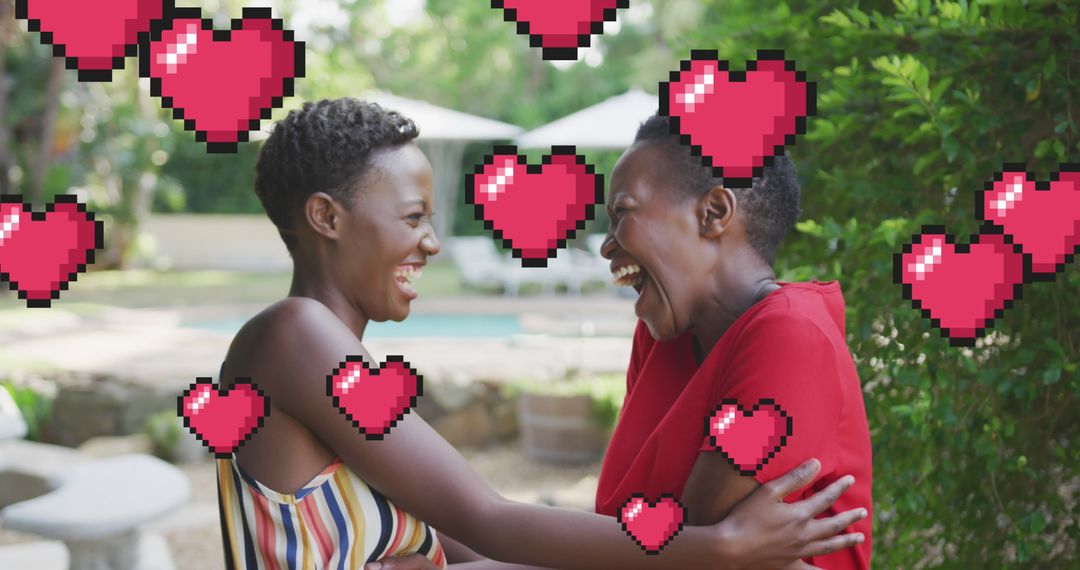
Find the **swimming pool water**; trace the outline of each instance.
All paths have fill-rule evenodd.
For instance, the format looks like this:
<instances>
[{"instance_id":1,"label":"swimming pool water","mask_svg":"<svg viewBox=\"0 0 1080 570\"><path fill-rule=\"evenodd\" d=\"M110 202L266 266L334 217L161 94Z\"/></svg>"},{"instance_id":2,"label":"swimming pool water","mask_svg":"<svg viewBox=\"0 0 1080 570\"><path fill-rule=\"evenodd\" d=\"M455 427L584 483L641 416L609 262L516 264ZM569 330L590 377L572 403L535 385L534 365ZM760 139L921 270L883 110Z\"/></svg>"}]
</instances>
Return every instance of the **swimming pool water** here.
<instances>
[{"instance_id":1,"label":"swimming pool water","mask_svg":"<svg viewBox=\"0 0 1080 570\"><path fill-rule=\"evenodd\" d=\"M523 333L518 317L514 315L414 315L401 322L370 322L364 333L364 338L440 337L463 338L503 338ZM188 328L234 333L247 321L243 318L201 321L194 322L183 325Z\"/></svg>"}]
</instances>

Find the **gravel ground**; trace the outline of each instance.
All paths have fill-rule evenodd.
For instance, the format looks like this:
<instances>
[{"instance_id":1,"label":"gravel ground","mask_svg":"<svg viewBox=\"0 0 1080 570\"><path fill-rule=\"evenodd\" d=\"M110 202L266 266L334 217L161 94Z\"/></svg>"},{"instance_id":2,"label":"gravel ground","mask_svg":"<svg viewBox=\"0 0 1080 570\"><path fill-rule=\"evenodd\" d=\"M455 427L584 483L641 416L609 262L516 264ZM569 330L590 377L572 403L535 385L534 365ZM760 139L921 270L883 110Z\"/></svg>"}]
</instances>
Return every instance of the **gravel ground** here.
<instances>
[{"instance_id":1,"label":"gravel ground","mask_svg":"<svg viewBox=\"0 0 1080 570\"><path fill-rule=\"evenodd\" d=\"M505 497L522 502L548 504L577 509L591 509L600 467L599 461L587 465L565 466L540 463L526 459L518 443L482 449L463 449L462 453L481 476ZM220 530L215 519L212 524L204 524L164 533L172 551L177 570L211 570L224 567ZM191 479L193 504L216 504L216 493L214 468L212 462L180 467ZM0 529L0 545L39 540L36 536Z\"/></svg>"}]
</instances>

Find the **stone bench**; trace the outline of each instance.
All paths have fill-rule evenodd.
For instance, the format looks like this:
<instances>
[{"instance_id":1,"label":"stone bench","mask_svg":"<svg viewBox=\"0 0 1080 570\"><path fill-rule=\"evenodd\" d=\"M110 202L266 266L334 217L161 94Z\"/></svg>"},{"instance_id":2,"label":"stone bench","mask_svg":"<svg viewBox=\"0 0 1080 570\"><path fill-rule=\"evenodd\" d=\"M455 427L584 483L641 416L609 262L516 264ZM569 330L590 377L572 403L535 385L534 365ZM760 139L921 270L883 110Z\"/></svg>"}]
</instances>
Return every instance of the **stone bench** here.
<instances>
[{"instance_id":1,"label":"stone bench","mask_svg":"<svg viewBox=\"0 0 1080 570\"><path fill-rule=\"evenodd\" d=\"M79 451L65 447L22 440L0 441L0 509L10 505L35 498L47 493L53 489L50 482L65 471L89 461L89 457Z\"/></svg>"},{"instance_id":2,"label":"stone bench","mask_svg":"<svg viewBox=\"0 0 1080 570\"><path fill-rule=\"evenodd\" d=\"M16 570L68 570L70 559L68 550L64 543L59 541L37 541L4 546L0 546L0 568ZM175 570L167 541L159 533L147 532L141 535L138 557L140 570Z\"/></svg>"},{"instance_id":3,"label":"stone bench","mask_svg":"<svg viewBox=\"0 0 1080 570\"><path fill-rule=\"evenodd\" d=\"M49 483L54 490L40 497L9 506L0 511L0 522L4 527L62 541L68 549L70 570L140 570L149 567L145 560L146 538L140 531L140 526L182 506L191 495L188 480L181 471L161 460L145 455L124 455L82 463L54 476ZM158 561L153 568L170 568Z\"/></svg>"}]
</instances>

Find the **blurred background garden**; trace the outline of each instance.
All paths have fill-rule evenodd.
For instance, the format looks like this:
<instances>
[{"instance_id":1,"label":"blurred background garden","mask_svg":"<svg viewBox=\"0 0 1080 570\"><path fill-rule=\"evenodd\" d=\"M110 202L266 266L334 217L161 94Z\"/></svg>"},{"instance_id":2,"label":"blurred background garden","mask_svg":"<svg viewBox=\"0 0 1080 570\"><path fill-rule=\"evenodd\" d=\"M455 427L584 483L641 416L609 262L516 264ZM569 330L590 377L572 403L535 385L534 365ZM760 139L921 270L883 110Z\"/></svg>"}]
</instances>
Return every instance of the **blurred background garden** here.
<instances>
[{"instance_id":1,"label":"blurred background garden","mask_svg":"<svg viewBox=\"0 0 1080 570\"><path fill-rule=\"evenodd\" d=\"M306 74L273 119L309 100L347 96L372 98L417 118L423 147L436 167L438 228L444 250L425 270L409 321L376 325L364 339L373 355L405 354L429 383L418 412L465 453L498 490L515 499L589 508L603 442L618 413L634 321L632 301L611 288L593 238L608 228L603 207L549 271L513 269L464 200L464 176L497 143L517 143L535 159L553 144L576 144L606 178L633 130L656 106L657 85L694 49L715 49L738 70L761 49L782 49L817 86L817 112L790 151L802 180L804 218L779 252L780 280L840 280L846 298L848 339L863 384L874 449L874 566L879 568L1078 567L1080 450L1071 446L1080 432L1080 269L1070 264L1053 282L1034 284L973 348L952 348L904 298L893 280L893 255L925 224L943 224L963 242L977 230L976 195L1005 162L1022 162L1043 180L1065 162L1080 162L1080 2L1073 0L870 1L632 0L575 61L548 62L485 0L282 0L277 2L195 1L222 29L247 6L270 6L306 44ZM82 83L14 15L14 0L0 0L0 193L21 194L40 209L57 194L74 193L105 223L105 249L50 309L29 309L5 285L0 293L0 374L29 430L23 438L0 443L0 507L48 492L48 478L74 464L136 450L174 460L191 482L191 494L168 520L149 523L180 568L221 565L212 466L176 424L176 396L199 376L213 376L239 323L288 292L289 259L252 190L257 153L271 120L233 155L214 155L153 99L133 57L110 83ZM63 549L39 535L5 529L0 521L0 560L58 560ZM571 426L576 436L533 430L532 424ZM581 121L600 138L580 144Z\"/></svg>"}]
</instances>

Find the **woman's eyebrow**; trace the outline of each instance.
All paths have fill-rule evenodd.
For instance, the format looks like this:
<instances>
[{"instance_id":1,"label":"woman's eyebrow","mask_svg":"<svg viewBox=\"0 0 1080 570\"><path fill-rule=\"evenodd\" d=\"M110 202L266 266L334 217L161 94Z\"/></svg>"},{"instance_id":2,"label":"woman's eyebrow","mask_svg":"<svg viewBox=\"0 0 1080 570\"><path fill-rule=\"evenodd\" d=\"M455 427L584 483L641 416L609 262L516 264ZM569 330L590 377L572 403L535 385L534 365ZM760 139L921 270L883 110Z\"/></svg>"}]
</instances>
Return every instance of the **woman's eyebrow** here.
<instances>
[{"instance_id":1,"label":"woman's eyebrow","mask_svg":"<svg viewBox=\"0 0 1080 570\"><path fill-rule=\"evenodd\" d=\"M418 198L409 200L404 200L400 203L403 205L407 205L418 204L424 206L428 205L425 200Z\"/></svg>"}]
</instances>

